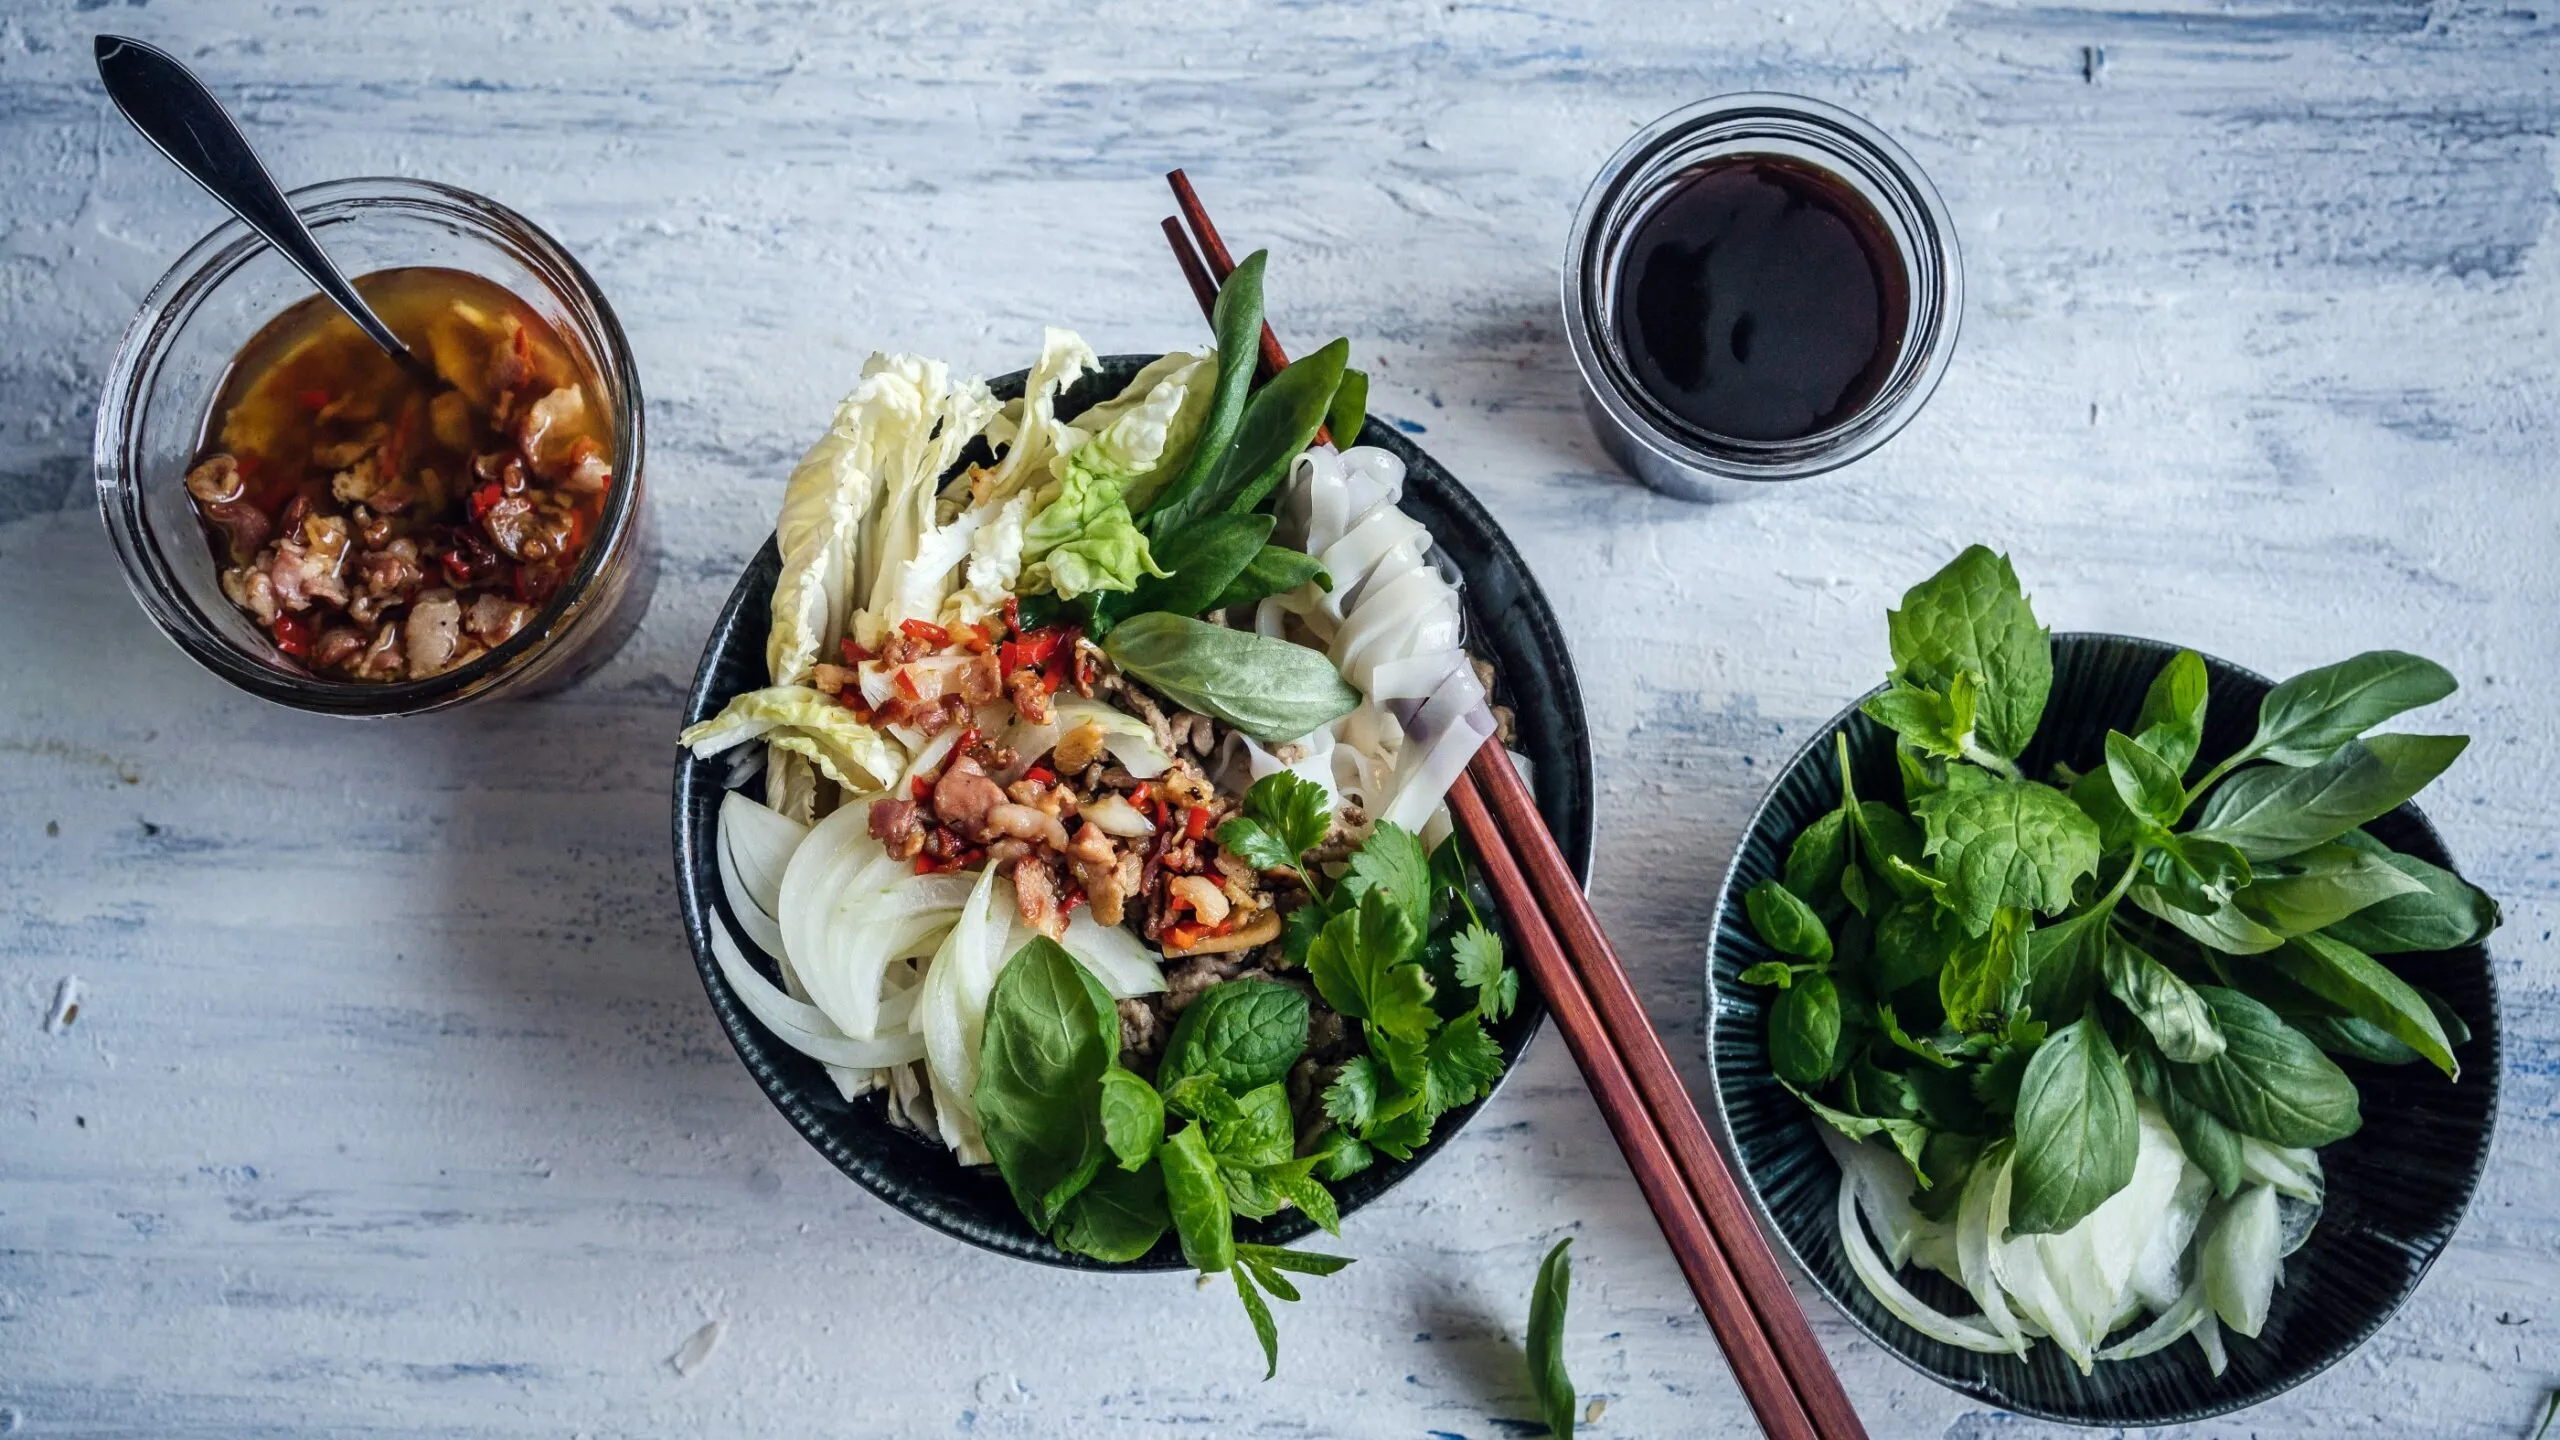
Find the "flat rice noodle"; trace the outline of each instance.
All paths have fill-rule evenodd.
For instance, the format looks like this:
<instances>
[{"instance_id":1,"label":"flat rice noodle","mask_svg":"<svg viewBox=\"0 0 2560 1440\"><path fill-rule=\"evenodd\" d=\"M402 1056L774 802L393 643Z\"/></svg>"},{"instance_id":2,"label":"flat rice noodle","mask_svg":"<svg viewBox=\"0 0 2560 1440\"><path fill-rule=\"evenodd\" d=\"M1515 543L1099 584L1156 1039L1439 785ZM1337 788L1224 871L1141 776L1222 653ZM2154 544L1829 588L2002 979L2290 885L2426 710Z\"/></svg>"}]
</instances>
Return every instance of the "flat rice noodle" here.
<instances>
[{"instance_id":1,"label":"flat rice noodle","mask_svg":"<svg viewBox=\"0 0 2560 1440\"><path fill-rule=\"evenodd\" d=\"M1282 528L1304 551L1321 559L1324 552L1340 541L1354 520L1345 473L1338 455L1326 447L1316 447L1302 453L1292 464Z\"/></svg>"},{"instance_id":2,"label":"flat rice noodle","mask_svg":"<svg viewBox=\"0 0 2560 1440\"><path fill-rule=\"evenodd\" d=\"M1382 447L1354 445L1339 452L1338 461L1354 514L1379 505L1392 506L1400 504L1408 467L1402 458Z\"/></svg>"},{"instance_id":3,"label":"flat rice noodle","mask_svg":"<svg viewBox=\"0 0 2560 1440\"><path fill-rule=\"evenodd\" d=\"M1376 663L1430 650L1456 648L1461 642L1460 610L1456 594L1434 571L1415 570L1365 595L1332 640L1330 652L1344 676L1366 693L1367 670Z\"/></svg>"},{"instance_id":4,"label":"flat rice noodle","mask_svg":"<svg viewBox=\"0 0 2560 1440\"><path fill-rule=\"evenodd\" d=\"M1366 693L1372 703L1387 705L1400 701L1419 701L1428 699L1454 670L1463 667L1473 670L1463 649L1452 648L1423 652L1375 664L1371 670L1371 688Z\"/></svg>"},{"instance_id":5,"label":"flat rice noodle","mask_svg":"<svg viewBox=\"0 0 2560 1440\"><path fill-rule=\"evenodd\" d=\"M1334 583L1320 603L1325 612L1338 622L1358 606L1354 597L1361 593L1374 572L1387 565L1392 557L1402 557L1387 578L1398 578L1416 568L1432 541L1427 528L1394 508L1383 508L1359 520L1347 534L1318 557Z\"/></svg>"},{"instance_id":6,"label":"flat rice noodle","mask_svg":"<svg viewBox=\"0 0 2560 1440\"><path fill-rule=\"evenodd\" d=\"M754 970L724 928L713 927L711 939L715 959L740 1003L779 1039L811 1057L834 1066L863 1069L900 1064L920 1057L925 1049L920 1037L902 1035L873 1039L856 1039L842 1035L817 1009L792 999Z\"/></svg>"},{"instance_id":7,"label":"flat rice noodle","mask_svg":"<svg viewBox=\"0 0 2560 1440\"><path fill-rule=\"evenodd\" d=\"M1493 737L1496 728L1483 691L1470 666L1452 669L1428 702L1416 711L1400 754L1384 819L1418 832L1440 808L1448 792L1483 745Z\"/></svg>"},{"instance_id":8,"label":"flat rice noodle","mask_svg":"<svg viewBox=\"0 0 2560 1440\"><path fill-rule=\"evenodd\" d=\"M1852 1175L1844 1171L1839 1187L1836 1206L1836 1224L1850 1267L1878 1302L1895 1316L1930 1338L1978 1353L2023 1354L2024 1339L2008 1339L1980 1321L1949 1316L1927 1304L1903 1286L1869 1241L1858 1210L1862 1187Z\"/></svg>"}]
</instances>

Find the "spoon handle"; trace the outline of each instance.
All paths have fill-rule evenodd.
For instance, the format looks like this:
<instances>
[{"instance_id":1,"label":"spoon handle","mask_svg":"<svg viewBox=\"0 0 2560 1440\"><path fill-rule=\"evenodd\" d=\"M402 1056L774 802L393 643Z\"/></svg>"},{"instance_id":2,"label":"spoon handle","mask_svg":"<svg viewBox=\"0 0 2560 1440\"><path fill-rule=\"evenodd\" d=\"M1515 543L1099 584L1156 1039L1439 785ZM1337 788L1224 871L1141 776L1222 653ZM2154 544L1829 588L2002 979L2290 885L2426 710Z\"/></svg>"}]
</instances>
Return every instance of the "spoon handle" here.
<instances>
[{"instance_id":1,"label":"spoon handle","mask_svg":"<svg viewBox=\"0 0 2560 1440\"><path fill-rule=\"evenodd\" d=\"M415 372L428 368L396 337L325 253L221 104L185 65L155 46L127 37L101 34L95 40L96 63L110 98L143 136L296 267L383 350Z\"/></svg>"}]
</instances>

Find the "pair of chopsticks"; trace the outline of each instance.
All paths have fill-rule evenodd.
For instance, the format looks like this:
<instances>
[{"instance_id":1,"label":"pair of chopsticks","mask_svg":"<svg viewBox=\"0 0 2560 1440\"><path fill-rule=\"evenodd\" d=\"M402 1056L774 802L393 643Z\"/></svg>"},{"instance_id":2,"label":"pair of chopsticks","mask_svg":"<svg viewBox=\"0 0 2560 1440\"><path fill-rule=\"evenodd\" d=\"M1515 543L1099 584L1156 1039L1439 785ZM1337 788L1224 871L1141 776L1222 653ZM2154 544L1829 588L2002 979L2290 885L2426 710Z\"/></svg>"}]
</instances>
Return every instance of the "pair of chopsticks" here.
<instances>
[{"instance_id":1,"label":"pair of chopsticks","mask_svg":"<svg viewBox=\"0 0 2560 1440\"><path fill-rule=\"evenodd\" d=\"M1580 888L1501 744L1482 746L1448 796L1456 819L1475 850L1533 979L1541 990L1765 1433L1780 1440L1862 1440L1866 1433ZM1183 171L1167 175L1188 230L1169 216L1162 226L1205 314L1234 262ZM1261 367L1274 374L1288 361L1267 323L1261 335Z\"/></svg>"}]
</instances>

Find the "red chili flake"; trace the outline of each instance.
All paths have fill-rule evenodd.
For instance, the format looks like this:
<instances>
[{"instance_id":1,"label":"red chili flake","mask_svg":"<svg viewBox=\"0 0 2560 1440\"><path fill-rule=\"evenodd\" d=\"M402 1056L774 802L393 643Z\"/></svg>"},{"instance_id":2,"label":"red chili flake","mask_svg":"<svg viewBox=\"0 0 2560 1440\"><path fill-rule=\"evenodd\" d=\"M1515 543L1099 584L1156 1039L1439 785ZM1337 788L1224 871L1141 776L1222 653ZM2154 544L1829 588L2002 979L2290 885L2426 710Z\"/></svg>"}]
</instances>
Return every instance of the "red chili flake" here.
<instances>
[{"instance_id":1,"label":"red chili flake","mask_svg":"<svg viewBox=\"0 0 2560 1440\"><path fill-rule=\"evenodd\" d=\"M1209 810L1202 806L1192 806L1185 817L1184 832L1187 839L1197 841L1205 836L1211 816Z\"/></svg>"},{"instance_id":2,"label":"red chili flake","mask_svg":"<svg viewBox=\"0 0 2560 1440\"><path fill-rule=\"evenodd\" d=\"M850 637L843 637L838 642L839 652L846 667L857 666L873 658L871 653Z\"/></svg>"},{"instance_id":3,"label":"red chili flake","mask_svg":"<svg viewBox=\"0 0 2560 1440\"><path fill-rule=\"evenodd\" d=\"M845 708L854 713L856 717L866 723L871 721L874 713L871 706L865 701L858 686L848 685L840 692L838 699Z\"/></svg>"},{"instance_id":4,"label":"red chili flake","mask_svg":"<svg viewBox=\"0 0 2560 1440\"><path fill-rule=\"evenodd\" d=\"M1008 594L1003 601L1002 610L1007 630L1017 634L1022 630L1020 618L1018 597Z\"/></svg>"},{"instance_id":5,"label":"red chili flake","mask_svg":"<svg viewBox=\"0 0 2560 1440\"><path fill-rule=\"evenodd\" d=\"M310 621L302 615L288 611L279 613L274 622L274 635L279 650L296 658L306 657L310 649L313 635Z\"/></svg>"},{"instance_id":6,"label":"red chili flake","mask_svg":"<svg viewBox=\"0 0 2560 1440\"><path fill-rule=\"evenodd\" d=\"M967 756L979 742L981 737L978 727L973 724L966 727L959 737L950 753L956 756Z\"/></svg>"},{"instance_id":7,"label":"red chili flake","mask_svg":"<svg viewBox=\"0 0 2560 1440\"><path fill-rule=\"evenodd\" d=\"M1020 665L1020 647L1016 641L1008 640L998 645L999 675L1007 680Z\"/></svg>"},{"instance_id":8,"label":"red chili flake","mask_svg":"<svg viewBox=\"0 0 2560 1440\"><path fill-rule=\"evenodd\" d=\"M1073 912L1076 908L1085 903L1088 897L1080 888L1070 891L1060 907L1061 915Z\"/></svg>"},{"instance_id":9,"label":"red chili flake","mask_svg":"<svg viewBox=\"0 0 2560 1440\"><path fill-rule=\"evenodd\" d=\"M474 577L473 567L468 559L457 551L447 551L439 557L439 564L454 586L459 587L470 585Z\"/></svg>"},{"instance_id":10,"label":"red chili flake","mask_svg":"<svg viewBox=\"0 0 2560 1440\"><path fill-rule=\"evenodd\" d=\"M319 388L309 388L300 392L298 399L305 408L316 411L326 408L331 398L327 390Z\"/></svg>"},{"instance_id":11,"label":"red chili flake","mask_svg":"<svg viewBox=\"0 0 2560 1440\"><path fill-rule=\"evenodd\" d=\"M916 857L914 873L920 876L932 875L952 867L950 862L940 860L928 853L921 853Z\"/></svg>"},{"instance_id":12,"label":"red chili flake","mask_svg":"<svg viewBox=\"0 0 2560 1440\"><path fill-rule=\"evenodd\" d=\"M1201 928L1191 925L1176 925L1167 929L1166 933L1167 948L1173 950L1189 950L1201 937Z\"/></svg>"},{"instance_id":13,"label":"red chili flake","mask_svg":"<svg viewBox=\"0 0 2560 1440\"><path fill-rule=\"evenodd\" d=\"M896 688L910 700L921 700L921 695L914 681L906 669L901 668L894 673L893 682Z\"/></svg>"},{"instance_id":14,"label":"red chili flake","mask_svg":"<svg viewBox=\"0 0 2560 1440\"><path fill-rule=\"evenodd\" d=\"M908 619L900 622L900 631L911 638L938 648L949 646L951 640L950 633L945 627L919 619Z\"/></svg>"},{"instance_id":15,"label":"red chili flake","mask_svg":"<svg viewBox=\"0 0 2560 1440\"><path fill-rule=\"evenodd\" d=\"M1023 779L1046 785L1053 785L1058 780L1055 772L1045 765L1035 765L1024 773Z\"/></svg>"},{"instance_id":16,"label":"red chili flake","mask_svg":"<svg viewBox=\"0 0 2560 1440\"><path fill-rule=\"evenodd\" d=\"M1062 626L1051 625L1022 633L1017 649L1021 663L1036 666L1045 666L1053 657L1066 633Z\"/></svg>"},{"instance_id":17,"label":"red chili flake","mask_svg":"<svg viewBox=\"0 0 2560 1440\"><path fill-rule=\"evenodd\" d=\"M1041 670L1041 684L1047 693L1054 694L1067 682L1070 659L1065 652L1050 655Z\"/></svg>"},{"instance_id":18,"label":"red chili flake","mask_svg":"<svg viewBox=\"0 0 2560 1440\"><path fill-rule=\"evenodd\" d=\"M973 622L967 627L969 633L963 641L964 647L972 654L986 654L994 647L994 637L986 624Z\"/></svg>"},{"instance_id":19,"label":"red chili flake","mask_svg":"<svg viewBox=\"0 0 2560 1440\"><path fill-rule=\"evenodd\" d=\"M911 793L916 800L925 801L930 799L933 787L930 781L923 775L918 775L911 778Z\"/></svg>"},{"instance_id":20,"label":"red chili flake","mask_svg":"<svg viewBox=\"0 0 2560 1440\"><path fill-rule=\"evenodd\" d=\"M485 518L488 512L505 497L500 483L492 482L475 489L469 498L469 509L475 523Z\"/></svg>"},{"instance_id":21,"label":"red chili flake","mask_svg":"<svg viewBox=\"0 0 2560 1440\"><path fill-rule=\"evenodd\" d=\"M1075 687L1080 695L1091 698L1097 676L1091 652L1079 644L1073 651L1073 672Z\"/></svg>"}]
</instances>

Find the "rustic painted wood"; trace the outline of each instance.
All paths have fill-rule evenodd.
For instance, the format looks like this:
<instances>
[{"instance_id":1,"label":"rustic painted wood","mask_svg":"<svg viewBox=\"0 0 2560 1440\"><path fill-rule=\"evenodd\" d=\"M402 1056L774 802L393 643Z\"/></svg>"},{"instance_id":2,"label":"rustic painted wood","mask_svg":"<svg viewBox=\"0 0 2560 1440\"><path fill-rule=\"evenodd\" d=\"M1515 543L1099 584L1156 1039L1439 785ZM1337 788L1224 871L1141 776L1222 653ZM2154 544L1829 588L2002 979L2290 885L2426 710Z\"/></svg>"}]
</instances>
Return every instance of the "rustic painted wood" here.
<instances>
[{"instance_id":1,"label":"rustic painted wood","mask_svg":"<svg viewBox=\"0 0 2560 1440\"><path fill-rule=\"evenodd\" d=\"M0 14L0 1171L0 1435L1525 1435L1518 1336L1537 1255L1578 1237L1570 1361L1608 1437L1739 1433L1748 1419L1561 1046L1550 1041L1444 1159L1347 1228L1359 1265L1288 1315L1284 1374L1263 1385L1235 1301L1178 1279L1069 1276L974 1252L920 1228L840 1179L768 1109L712 1024L678 934L664 834L672 720L711 613L770 522L781 476L871 347L918 348L995 372L1025 363L1046 320L1123 351L1193 340L1198 321L1155 232L1164 167L1187 164L1237 241L1274 246L1275 319L1300 344L1346 332L1377 373L1373 400L1475 484L1544 577L1579 645L1606 803L1596 900L1693 1077L1706 897L1765 778L1811 727L1879 674L1885 605L1968 540L2007 547L2054 624L2162 635L2277 672L2384 644L2440 656L2466 681L2445 717L2479 739L2430 804L2461 860L2508 908L2497 950L2510 1040L2498 1149L2469 1223L2408 1310L2351 1361L2210 1435L2522 1434L2560 1368L2560 1004L2551 964L2560 447L2559 17L2547 7L2387 0L2197 0L2130 7L1870 0L1845 5L984 3L21 3ZM646 628L603 675L565 698L397 726L334 724L260 707L193 669L127 601L89 496L87 434L102 368L143 290L212 217L106 107L87 59L99 28L152 37L199 65L293 179L390 172L458 181L527 210L585 257L629 322L647 379L664 581ZM1870 114L1923 160L1958 216L1971 288L1961 349L1934 406L1874 460L1747 505L1701 509L1657 499L1612 473L1583 430L1554 310L1557 255L1582 182L1630 129L1680 101L1736 88L1796 88ZM1819 1311L1823 1334L1879 1435L2051 1434L1940 1391ZM71 976L78 1016L48 1025Z\"/></svg>"}]
</instances>

